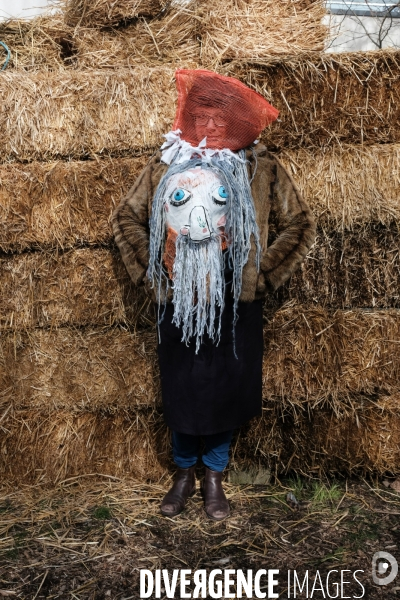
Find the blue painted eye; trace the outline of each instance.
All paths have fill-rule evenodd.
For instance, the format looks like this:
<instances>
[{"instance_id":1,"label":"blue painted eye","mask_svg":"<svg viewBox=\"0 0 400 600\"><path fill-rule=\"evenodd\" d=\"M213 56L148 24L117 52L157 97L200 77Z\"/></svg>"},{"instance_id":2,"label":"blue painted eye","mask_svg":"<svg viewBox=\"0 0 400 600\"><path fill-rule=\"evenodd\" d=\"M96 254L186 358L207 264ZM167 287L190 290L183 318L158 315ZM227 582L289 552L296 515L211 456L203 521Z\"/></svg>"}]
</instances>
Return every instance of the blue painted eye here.
<instances>
[{"instance_id":1,"label":"blue painted eye","mask_svg":"<svg viewBox=\"0 0 400 600\"><path fill-rule=\"evenodd\" d=\"M172 194L171 196L170 203L174 206L179 206L185 204L191 197L191 193L181 188L177 188Z\"/></svg>"},{"instance_id":2,"label":"blue painted eye","mask_svg":"<svg viewBox=\"0 0 400 600\"><path fill-rule=\"evenodd\" d=\"M218 186L220 187L214 189L212 196L214 202L219 205L226 205L228 197L229 196L227 191L224 186Z\"/></svg>"},{"instance_id":3,"label":"blue painted eye","mask_svg":"<svg viewBox=\"0 0 400 600\"><path fill-rule=\"evenodd\" d=\"M185 197L185 193L184 190L180 189L176 190L173 196L174 200L176 201L180 201Z\"/></svg>"},{"instance_id":4,"label":"blue painted eye","mask_svg":"<svg viewBox=\"0 0 400 600\"><path fill-rule=\"evenodd\" d=\"M220 186L218 190L218 194L219 194L221 198L228 198L228 194L224 186Z\"/></svg>"}]
</instances>

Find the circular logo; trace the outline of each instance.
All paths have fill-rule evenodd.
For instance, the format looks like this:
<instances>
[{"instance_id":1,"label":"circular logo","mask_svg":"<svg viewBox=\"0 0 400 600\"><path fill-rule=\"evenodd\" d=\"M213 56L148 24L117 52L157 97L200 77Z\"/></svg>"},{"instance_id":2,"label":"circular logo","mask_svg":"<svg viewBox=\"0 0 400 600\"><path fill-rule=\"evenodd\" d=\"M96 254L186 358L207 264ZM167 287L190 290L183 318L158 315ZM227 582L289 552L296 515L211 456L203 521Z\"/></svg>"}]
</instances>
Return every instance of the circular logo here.
<instances>
[{"instance_id":1,"label":"circular logo","mask_svg":"<svg viewBox=\"0 0 400 600\"><path fill-rule=\"evenodd\" d=\"M372 575L374 583L381 585L386 585L390 583L394 580L398 573L398 565L397 561L389 552L380 551L375 553L372 560ZM391 566L391 570L388 574L388 572Z\"/></svg>"}]
</instances>

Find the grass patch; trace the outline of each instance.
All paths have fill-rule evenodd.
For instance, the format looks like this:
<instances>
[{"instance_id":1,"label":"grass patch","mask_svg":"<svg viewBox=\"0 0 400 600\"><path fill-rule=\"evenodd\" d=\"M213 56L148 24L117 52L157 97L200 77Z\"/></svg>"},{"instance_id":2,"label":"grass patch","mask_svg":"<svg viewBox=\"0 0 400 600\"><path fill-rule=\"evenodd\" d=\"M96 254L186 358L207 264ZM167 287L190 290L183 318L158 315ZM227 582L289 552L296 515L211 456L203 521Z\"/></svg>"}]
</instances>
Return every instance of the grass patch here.
<instances>
[{"instance_id":1,"label":"grass patch","mask_svg":"<svg viewBox=\"0 0 400 600\"><path fill-rule=\"evenodd\" d=\"M337 502L342 498L343 492L341 488L337 483L332 483L329 487L324 483L318 481L314 481L311 485L311 491L309 500L314 504L322 504L333 503Z\"/></svg>"},{"instance_id":2,"label":"grass patch","mask_svg":"<svg viewBox=\"0 0 400 600\"><path fill-rule=\"evenodd\" d=\"M327 554L324 557L318 561L321 563L331 562L334 563L341 563L345 562L348 551L347 549L341 546L337 548L332 552Z\"/></svg>"},{"instance_id":3,"label":"grass patch","mask_svg":"<svg viewBox=\"0 0 400 600\"><path fill-rule=\"evenodd\" d=\"M299 477L287 479L286 485L299 501L304 501L309 502L314 505L321 505L337 503L343 495L343 490L341 485L336 482L328 483L328 484L319 480L314 480L310 481Z\"/></svg>"},{"instance_id":4,"label":"grass patch","mask_svg":"<svg viewBox=\"0 0 400 600\"><path fill-rule=\"evenodd\" d=\"M108 506L99 506L93 509L93 518L99 520L107 520L111 519L112 515L111 510Z\"/></svg>"}]
</instances>

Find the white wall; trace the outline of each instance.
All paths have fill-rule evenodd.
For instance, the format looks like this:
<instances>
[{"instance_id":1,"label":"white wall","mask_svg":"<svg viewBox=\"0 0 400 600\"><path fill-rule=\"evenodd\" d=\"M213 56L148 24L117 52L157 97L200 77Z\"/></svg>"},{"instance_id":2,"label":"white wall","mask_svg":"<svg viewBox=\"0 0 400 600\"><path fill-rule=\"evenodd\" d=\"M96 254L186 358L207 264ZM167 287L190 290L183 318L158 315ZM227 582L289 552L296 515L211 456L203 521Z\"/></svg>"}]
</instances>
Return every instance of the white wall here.
<instances>
[{"instance_id":1,"label":"white wall","mask_svg":"<svg viewBox=\"0 0 400 600\"><path fill-rule=\"evenodd\" d=\"M46 10L51 3L51 0L0 0L0 21L11 18L29 18L37 15Z\"/></svg>"},{"instance_id":2,"label":"white wall","mask_svg":"<svg viewBox=\"0 0 400 600\"><path fill-rule=\"evenodd\" d=\"M331 31L335 38L331 43L327 51L332 52L360 51L377 50L379 47L379 39L382 40L382 48L386 48L395 47L400 48L400 18L384 19L379 17L359 16L349 16L332 14L324 18L324 21L330 25Z\"/></svg>"}]
</instances>

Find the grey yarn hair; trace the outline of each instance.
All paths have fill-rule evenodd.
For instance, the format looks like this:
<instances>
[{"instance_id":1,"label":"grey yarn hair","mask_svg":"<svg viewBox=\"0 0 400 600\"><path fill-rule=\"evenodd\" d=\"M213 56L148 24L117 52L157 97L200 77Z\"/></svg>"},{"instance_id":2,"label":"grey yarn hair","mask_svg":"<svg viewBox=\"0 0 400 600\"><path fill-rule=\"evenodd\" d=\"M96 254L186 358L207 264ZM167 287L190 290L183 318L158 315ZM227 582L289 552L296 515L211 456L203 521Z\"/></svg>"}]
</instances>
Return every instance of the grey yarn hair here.
<instances>
[{"instance_id":1,"label":"grey yarn hair","mask_svg":"<svg viewBox=\"0 0 400 600\"><path fill-rule=\"evenodd\" d=\"M196 335L196 354L198 351L205 331L211 339L218 341L220 336L221 314L224 306L225 286L222 250L221 245L221 236L214 234L211 239L199 243L191 241L187 236L179 235L176 242L176 255L173 270L173 295L174 313L172 321L177 327L182 326L183 339L187 344L192 337ZM217 327L215 330L216 312L216 307L220 308Z\"/></svg>"},{"instance_id":2,"label":"grey yarn hair","mask_svg":"<svg viewBox=\"0 0 400 600\"><path fill-rule=\"evenodd\" d=\"M222 240L221 235L213 235L210 239L200 242L193 242L189 237L179 234L176 243L176 253L172 282L162 261L166 238L166 216L164 207L169 179L174 175L199 166L203 169L210 169L221 181L228 193L225 235L227 241L228 265L232 272L233 318L233 341L235 345L235 326L238 318L237 311L242 285L242 269L248 261L252 236L256 247L256 266L259 271L261 250L253 200L247 170L245 151L240 150L238 160L231 161L213 159L205 160L200 157L195 157L184 163L172 164L161 180L155 193L150 220L150 255L147 276L155 289L159 306L158 322L161 323L164 314L160 307L166 304L169 290L172 289L172 300L174 307L173 323L182 329L182 341L188 344L191 338L196 337L196 354L206 333L217 345L220 338L221 318L224 307L225 286L224 273L224 259L221 246Z\"/></svg>"}]
</instances>

